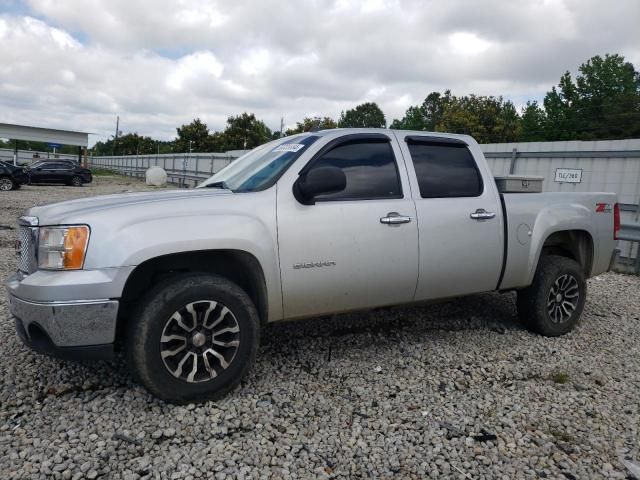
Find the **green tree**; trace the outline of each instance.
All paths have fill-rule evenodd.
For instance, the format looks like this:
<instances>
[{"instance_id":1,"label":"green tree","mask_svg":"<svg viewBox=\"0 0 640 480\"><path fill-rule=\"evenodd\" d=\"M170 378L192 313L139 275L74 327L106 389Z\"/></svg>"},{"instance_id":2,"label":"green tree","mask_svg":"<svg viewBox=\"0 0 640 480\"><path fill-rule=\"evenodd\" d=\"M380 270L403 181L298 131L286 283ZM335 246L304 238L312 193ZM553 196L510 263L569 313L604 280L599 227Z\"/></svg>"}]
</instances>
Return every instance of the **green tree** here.
<instances>
[{"instance_id":1,"label":"green tree","mask_svg":"<svg viewBox=\"0 0 640 480\"><path fill-rule=\"evenodd\" d=\"M520 141L543 141L546 139L544 130L546 123L546 113L539 105L537 101L528 101L522 110L521 121L521 132Z\"/></svg>"},{"instance_id":2,"label":"green tree","mask_svg":"<svg viewBox=\"0 0 640 480\"><path fill-rule=\"evenodd\" d=\"M399 129L427 131L436 131L437 125L441 123L445 110L451 103L455 97L452 97L450 90L445 90L445 93L435 92L429 93L421 105L417 106L410 106L402 119L397 119L392 122L390 128Z\"/></svg>"},{"instance_id":3,"label":"green tree","mask_svg":"<svg viewBox=\"0 0 640 480\"><path fill-rule=\"evenodd\" d=\"M546 95L543 101L546 114L545 133L546 140L567 140L576 138L578 127L577 122L578 118L576 114L576 91L570 74L567 70L562 76L557 88L554 86Z\"/></svg>"},{"instance_id":4,"label":"green tree","mask_svg":"<svg viewBox=\"0 0 640 480\"><path fill-rule=\"evenodd\" d=\"M637 137L640 133L640 75L630 62L626 62L623 56L615 54L611 55L607 54L603 57L596 55L580 66L574 89L576 94L576 103L575 107L576 115L581 121L579 125L579 135L581 139L612 138L622 138Z\"/></svg>"},{"instance_id":5,"label":"green tree","mask_svg":"<svg viewBox=\"0 0 640 480\"><path fill-rule=\"evenodd\" d=\"M174 145L172 141L168 141L156 140L150 137L141 136L136 133L128 133L119 137L117 142L114 146L114 139L110 138L105 141L98 141L90 150L93 155L102 156L109 156L115 153L116 155L155 154L165 154L174 152ZM77 146L76 149L75 153L77 153Z\"/></svg>"},{"instance_id":6,"label":"green tree","mask_svg":"<svg viewBox=\"0 0 640 480\"><path fill-rule=\"evenodd\" d=\"M226 135L222 132L213 132L208 136L206 144L207 144L207 152L224 152L228 150Z\"/></svg>"},{"instance_id":7,"label":"green tree","mask_svg":"<svg viewBox=\"0 0 640 480\"><path fill-rule=\"evenodd\" d=\"M422 110L419 106L411 106L405 111L405 116L401 119L394 119L389 128L401 130L410 130L427 131L428 129L426 120Z\"/></svg>"},{"instance_id":8,"label":"green tree","mask_svg":"<svg viewBox=\"0 0 640 480\"><path fill-rule=\"evenodd\" d=\"M175 147L178 152L208 152L208 143L209 131L207 125L198 118L196 118L190 123L177 128L177 137L175 141Z\"/></svg>"},{"instance_id":9,"label":"green tree","mask_svg":"<svg viewBox=\"0 0 640 480\"><path fill-rule=\"evenodd\" d=\"M480 143L510 142L518 140L520 132L520 119L513 103L500 97L471 95L460 97L451 96L444 105L442 116L434 130L455 133L462 133L471 135Z\"/></svg>"},{"instance_id":10,"label":"green tree","mask_svg":"<svg viewBox=\"0 0 640 480\"><path fill-rule=\"evenodd\" d=\"M296 128L292 129L287 129L286 135L289 135L316 130L332 129L337 128L337 124L332 118L328 117L305 117L301 122L297 122Z\"/></svg>"},{"instance_id":11,"label":"green tree","mask_svg":"<svg viewBox=\"0 0 640 480\"><path fill-rule=\"evenodd\" d=\"M386 128L386 120L384 114L378 105L373 102L368 102L359 105L342 113L338 122L338 126L342 128Z\"/></svg>"},{"instance_id":12,"label":"green tree","mask_svg":"<svg viewBox=\"0 0 640 480\"><path fill-rule=\"evenodd\" d=\"M441 122L446 110L451 104L454 98L451 94L451 90L446 90L442 95L440 92L432 92L427 95L420 108L424 116L426 129L430 131L435 131Z\"/></svg>"},{"instance_id":13,"label":"green tree","mask_svg":"<svg viewBox=\"0 0 640 480\"><path fill-rule=\"evenodd\" d=\"M499 139L498 142L517 142L521 137L522 126L521 125L521 119L514 104L509 100L503 101L499 112L497 122L492 133L494 137Z\"/></svg>"},{"instance_id":14,"label":"green tree","mask_svg":"<svg viewBox=\"0 0 640 480\"><path fill-rule=\"evenodd\" d=\"M246 113L236 116L232 116L227 119L227 127L223 133L224 137L224 143L227 150L240 149L252 149L272 139L271 130L262 121L257 119L253 113Z\"/></svg>"},{"instance_id":15,"label":"green tree","mask_svg":"<svg viewBox=\"0 0 640 480\"><path fill-rule=\"evenodd\" d=\"M115 151L113 147L113 140L109 140L109 144L105 144L104 150L107 150L106 154L111 155L113 151L115 155L135 155L152 154L157 152L157 141L147 136L141 136L136 133L127 133L127 134L120 136L115 144Z\"/></svg>"},{"instance_id":16,"label":"green tree","mask_svg":"<svg viewBox=\"0 0 640 480\"><path fill-rule=\"evenodd\" d=\"M546 114L545 135L547 140L582 139L582 140L628 138L640 135L640 75L630 62L626 62L623 56L606 54L603 58L597 54L579 67L575 83L568 71L561 77L558 88L554 87L545 95L544 104Z\"/></svg>"}]
</instances>

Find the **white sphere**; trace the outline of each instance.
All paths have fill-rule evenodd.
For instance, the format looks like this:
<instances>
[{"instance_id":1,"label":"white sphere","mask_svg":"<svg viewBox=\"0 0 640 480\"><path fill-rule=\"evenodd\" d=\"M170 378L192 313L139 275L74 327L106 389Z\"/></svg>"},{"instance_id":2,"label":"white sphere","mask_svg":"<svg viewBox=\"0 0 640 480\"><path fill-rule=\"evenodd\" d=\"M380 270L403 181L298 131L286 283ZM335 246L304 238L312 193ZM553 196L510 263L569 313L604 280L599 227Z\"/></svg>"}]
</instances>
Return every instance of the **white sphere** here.
<instances>
[{"instance_id":1,"label":"white sphere","mask_svg":"<svg viewBox=\"0 0 640 480\"><path fill-rule=\"evenodd\" d=\"M166 171L161 167L157 166L153 166L146 170L145 177L147 185L158 186L163 186L167 184L167 176Z\"/></svg>"}]
</instances>

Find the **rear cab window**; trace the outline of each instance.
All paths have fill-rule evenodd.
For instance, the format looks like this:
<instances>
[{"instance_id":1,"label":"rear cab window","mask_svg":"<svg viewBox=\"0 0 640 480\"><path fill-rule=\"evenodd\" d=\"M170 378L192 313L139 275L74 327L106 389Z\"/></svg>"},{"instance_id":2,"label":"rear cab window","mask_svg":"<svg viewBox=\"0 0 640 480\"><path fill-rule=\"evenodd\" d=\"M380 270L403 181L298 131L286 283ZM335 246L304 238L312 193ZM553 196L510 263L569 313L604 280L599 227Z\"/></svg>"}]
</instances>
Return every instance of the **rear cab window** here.
<instances>
[{"instance_id":1,"label":"rear cab window","mask_svg":"<svg viewBox=\"0 0 640 480\"><path fill-rule=\"evenodd\" d=\"M479 197L483 192L483 184L481 175L474 159L465 142L460 140L436 137L409 136L405 139L410 153L417 179L421 198Z\"/></svg>"}]
</instances>

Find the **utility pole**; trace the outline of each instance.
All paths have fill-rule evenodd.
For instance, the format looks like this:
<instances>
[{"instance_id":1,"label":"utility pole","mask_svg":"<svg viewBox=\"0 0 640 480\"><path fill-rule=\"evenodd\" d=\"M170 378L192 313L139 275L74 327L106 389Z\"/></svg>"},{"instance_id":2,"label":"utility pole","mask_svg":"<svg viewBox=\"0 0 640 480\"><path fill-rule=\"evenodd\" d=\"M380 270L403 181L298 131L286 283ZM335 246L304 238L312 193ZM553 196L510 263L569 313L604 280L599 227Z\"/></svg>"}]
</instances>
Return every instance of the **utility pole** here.
<instances>
[{"instance_id":1,"label":"utility pole","mask_svg":"<svg viewBox=\"0 0 640 480\"><path fill-rule=\"evenodd\" d=\"M112 155L115 155L115 151L118 137L119 129L119 116L117 116L116 127L116 129L114 139Z\"/></svg>"},{"instance_id":2,"label":"utility pole","mask_svg":"<svg viewBox=\"0 0 640 480\"><path fill-rule=\"evenodd\" d=\"M283 116L282 118L281 116L280 129L280 138L284 137L283 136L284 120Z\"/></svg>"}]
</instances>

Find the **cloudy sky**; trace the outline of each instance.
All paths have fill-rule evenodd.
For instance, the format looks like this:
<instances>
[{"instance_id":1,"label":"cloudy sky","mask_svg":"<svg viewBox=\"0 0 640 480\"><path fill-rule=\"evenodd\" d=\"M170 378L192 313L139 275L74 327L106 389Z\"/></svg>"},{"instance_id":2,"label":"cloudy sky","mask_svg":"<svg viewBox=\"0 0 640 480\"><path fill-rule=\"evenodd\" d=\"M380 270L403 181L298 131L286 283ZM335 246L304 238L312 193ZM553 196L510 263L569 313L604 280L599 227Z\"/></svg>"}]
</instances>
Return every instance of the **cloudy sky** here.
<instances>
[{"instance_id":1,"label":"cloudy sky","mask_svg":"<svg viewBox=\"0 0 640 480\"><path fill-rule=\"evenodd\" d=\"M307 115L339 117L340 111L366 101L377 101L389 120L403 115L407 106L420 102L430 91L449 88L457 95L472 93L502 95L521 105L528 99L540 99L567 68L574 73L578 65L595 54L622 53L640 69L640 0L405 0L252 0L0 0L0 122L95 131L92 143L113 133L116 115L120 115L122 130L168 139L175 137L175 127L199 116L213 129L223 129L227 116L247 111L255 114L276 130L283 115L287 126Z\"/></svg>"}]
</instances>

